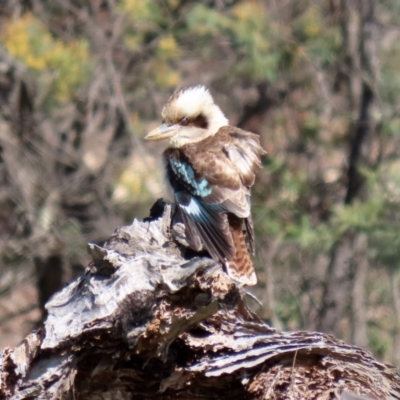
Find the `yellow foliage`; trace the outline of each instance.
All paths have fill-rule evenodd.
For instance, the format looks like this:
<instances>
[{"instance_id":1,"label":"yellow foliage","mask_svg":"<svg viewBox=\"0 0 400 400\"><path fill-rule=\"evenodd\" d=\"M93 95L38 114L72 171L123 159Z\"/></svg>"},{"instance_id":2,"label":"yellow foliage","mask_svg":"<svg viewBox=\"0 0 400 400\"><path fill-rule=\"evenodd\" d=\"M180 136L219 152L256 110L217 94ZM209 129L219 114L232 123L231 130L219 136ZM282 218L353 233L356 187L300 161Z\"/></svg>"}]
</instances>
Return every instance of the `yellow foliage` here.
<instances>
[{"instance_id":1,"label":"yellow foliage","mask_svg":"<svg viewBox=\"0 0 400 400\"><path fill-rule=\"evenodd\" d=\"M318 5L314 4L309 6L305 13L302 17L302 23L305 34L309 37L315 37L321 35L323 32L323 27L321 23L322 21L320 14L320 10Z\"/></svg>"},{"instance_id":2,"label":"yellow foliage","mask_svg":"<svg viewBox=\"0 0 400 400\"><path fill-rule=\"evenodd\" d=\"M249 1L241 2L234 6L232 10L233 15L239 20L246 21L251 21L254 23L258 22L266 18L266 9L263 4L263 3L258 0Z\"/></svg>"},{"instance_id":3,"label":"yellow foliage","mask_svg":"<svg viewBox=\"0 0 400 400\"><path fill-rule=\"evenodd\" d=\"M168 88L172 88L176 87L179 83L181 79L179 71L169 67L167 63L163 63L159 61L153 66L156 68L155 74L156 84L161 87Z\"/></svg>"},{"instance_id":4,"label":"yellow foliage","mask_svg":"<svg viewBox=\"0 0 400 400\"><path fill-rule=\"evenodd\" d=\"M15 20L6 27L3 34L2 33L1 38L4 43L6 48L11 54L17 58L22 58L27 55L28 55L30 50L28 33L26 28L27 24L31 22L32 16L28 14L25 17Z\"/></svg>"},{"instance_id":5,"label":"yellow foliage","mask_svg":"<svg viewBox=\"0 0 400 400\"><path fill-rule=\"evenodd\" d=\"M152 15L151 4L148 0L122 0L118 8L123 12L128 14L135 19L142 20L147 20L152 19Z\"/></svg>"},{"instance_id":6,"label":"yellow foliage","mask_svg":"<svg viewBox=\"0 0 400 400\"><path fill-rule=\"evenodd\" d=\"M40 20L35 17L31 14L26 14L19 18L12 20L5 26L0 38L8 52L14 57L22 61L26 66L39 73L46 72L53 72L53 83L57 99L63 101L69 99L73 92L82 82L85 79L89 64L89 55L87 43L83 40L77 40L66 43L53 37Z\"/></svg>"},{"instance_id":7,"label":"yellow foliage","mask_svg":"<svg viewBox=\"0 0 400 400\"><path fill-rule=\"evenodd\" d=\"M124 42L127 47L132 50L134 50L140 46L141 44L142 38L138 35L132 35L126 34L124 38Z\"/></svg>"},{"instance_id":8,"label":"yellow foliage","mask_svg":"<svg viewBox=\"0 0 400 400\"><path fill-rule=\"evenodd\" d=\"M171 8L176 8L179 4L179 0L169 0L168 3Z\"/></svg>"},{"instance_id":9,"label":"yellow foliage","mask_svg":"<svg viewBox=\"0 0 400 400\"><path fill-rule=\"evenodd\" d=\"M175 39L171 34L160 39L158 46L158 50L160 55L164 55L170 58L174 57L178 57L182 54Z\"/></svg>"},{"instance_id":10,"label":"yellow foliage","mask_svg":"<svg viewBox=\"0 0 400 400\"><path fill-rule=\"evenodd\" d=\"M123 39L126 46L130 49L134 50L143 44L146 39L146 37L149 33L156 34L159 30L160 26L160 22L163 18L162 9L158 3L151 0L122 0L117 7L118 12L129 20Z\"/></svg>"},{"instance_id":11,"label":"yellow foliage","mask_svg":"<svg viewBox=\"0 0 400 400\"><path fill-rule=\"evenodd\" d=\"M163 194L163 179L160 167L154 157L141 151L140 155L138 154L133 155L129 163L122 172L117 182L113 195L114 200L119 203L130 202L133 197L137 202L152 199Z\"/></svg>"}]
</instances>

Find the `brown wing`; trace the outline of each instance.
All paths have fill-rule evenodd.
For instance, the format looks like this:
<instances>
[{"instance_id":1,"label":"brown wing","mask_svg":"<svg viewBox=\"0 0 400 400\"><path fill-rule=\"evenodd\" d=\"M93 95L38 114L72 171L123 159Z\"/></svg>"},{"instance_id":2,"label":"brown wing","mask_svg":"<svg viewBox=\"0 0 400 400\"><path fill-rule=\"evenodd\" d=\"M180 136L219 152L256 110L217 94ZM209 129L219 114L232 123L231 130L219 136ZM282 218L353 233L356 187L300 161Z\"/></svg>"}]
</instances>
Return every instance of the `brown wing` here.
<instances>
[{"instance_id":1,"label":"brown wing","mask_svg":"<svg viewBox=\"0 0 400 400\"><path fill-rule=\"evenodd\" d=\"M267 152L261 147L260 143L259 136L253 133L245 131L239 128L233 127L224 127L218 132L222 135L229 136L230 140L224 140L224 146L241 179L243 185L249 188L248 199L250 204L250 188L254 183L256 170L262 167L261 158ZM251 253L254 253L255 249L254 240L254 230L251 212L245 220L245 229L247 233L247 239Z\"/></svg>"},{"instance_id":2,"label":"brown wing","mask_svg":"<svg viewBox=\"0 0 400 400\"><path fill-rule=\"evenodd\" d=\"M240 177L241 181L244 186L251 187L254 183L256 170L262 167L261 160L261 156L267 152L260 146L259 136L253 133L245 131L239 128L229 126L221 128L217 135L221 137L224 148L227 153L229 158L234 166Z\"/></svg>"},{"instance_id":3,"label":"brown wing","mask_svg":"<svg viewBox=\"0 0 400 400\"><path fill-rule=\"evenodd\" d=\"M183 148L186 157L196 174L197 180L206 179L212 190L207 196L196 198L203 209L213 213L222 214L231 213L244 220L250 250L254 253L254 234L250 211L250 186L254 183L255 175L255 170L261 166L260 156L265 153L259 143L258 135L237 128L228 126L222 128L213 136L199 143L188 145ZM219 222L215 221L216 225L211 231L210 227L195 221L191 229L197 231L208 248L212 247L210 252L218 255L219 260L232 255L233 250L227 223L225 215ZM219 219L223 216L219 215Z\"/></svg>"}]
</instances>

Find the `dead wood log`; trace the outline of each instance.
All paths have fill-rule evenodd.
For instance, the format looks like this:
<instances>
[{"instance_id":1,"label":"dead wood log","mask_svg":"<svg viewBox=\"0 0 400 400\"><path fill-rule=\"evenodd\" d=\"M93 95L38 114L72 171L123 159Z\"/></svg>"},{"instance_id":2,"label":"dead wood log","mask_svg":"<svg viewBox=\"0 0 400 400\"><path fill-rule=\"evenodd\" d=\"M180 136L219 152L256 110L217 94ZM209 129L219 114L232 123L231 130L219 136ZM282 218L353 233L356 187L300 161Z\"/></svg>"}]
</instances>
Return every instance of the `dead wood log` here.
<instances>
[{"instance_id":1,"label":"dead wood log","mask_svg":"<svg viewBox=\"0 0 400 400\"><path fill-rule=\"evenodd\" d=\"M223 271L221 266L206 256L191 252L185 245L183 225L171 222L171 206L158 203L159 213L153 208L153 219L142 222L135 220L132 225L120 228L103 246L89 245L89 251L93 258L83 275L54 296L47 305L48 317L43 330L31 333L18 348L4 348L0 357L1 397L14 399L270 399L400 399L400 377L394 368L375 360L370 353L321 333L311 332L279 332L269 327L247 309L243 296Z\"/></svg>"}]
</instances>

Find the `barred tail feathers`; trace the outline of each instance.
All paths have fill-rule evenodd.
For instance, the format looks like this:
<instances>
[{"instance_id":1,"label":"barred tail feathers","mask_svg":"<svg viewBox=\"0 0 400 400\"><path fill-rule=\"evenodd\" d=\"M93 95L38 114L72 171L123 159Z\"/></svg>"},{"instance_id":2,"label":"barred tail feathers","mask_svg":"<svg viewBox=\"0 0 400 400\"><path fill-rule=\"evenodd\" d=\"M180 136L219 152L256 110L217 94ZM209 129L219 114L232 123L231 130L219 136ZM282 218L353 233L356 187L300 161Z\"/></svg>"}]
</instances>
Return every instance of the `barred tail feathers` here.
<instances>
[{"instance_id":1,"label":"barred tail feathers","mask_svg":"<svg viewBox=\"0 0 400 400\"><path fill-rule=\"evenodd\" d=\"M247 246L245 235L242 228L242 219L236 218L229 218L230 229L236 251L234 259L229 260L225 263L228 275L235 281L243 285L250 286L256 284L257 280L253 265Z\"/></svg>"}]
</instances>

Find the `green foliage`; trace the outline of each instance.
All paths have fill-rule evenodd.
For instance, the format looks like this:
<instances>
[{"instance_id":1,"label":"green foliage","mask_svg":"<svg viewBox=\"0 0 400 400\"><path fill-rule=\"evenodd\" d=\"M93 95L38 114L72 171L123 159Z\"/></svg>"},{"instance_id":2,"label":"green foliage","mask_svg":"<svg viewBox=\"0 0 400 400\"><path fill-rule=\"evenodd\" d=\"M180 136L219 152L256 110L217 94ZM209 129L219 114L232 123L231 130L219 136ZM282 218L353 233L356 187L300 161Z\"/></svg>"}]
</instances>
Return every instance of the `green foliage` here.
<instances>
[{"instance_id":1,"label":"green foliage","mask_svg":"<svg viewBox=\"0 0 400 400\"><path fill-rule=\"evenodd\" d=\"M301 311L299 302L296 294L286 287L283 293L281 300L277 306L276 312L280 319L285 329L291 329L295 330L300 324L300 315Z\"/></svg>"},{"instance_id":2,"label":"green foliage","mask_svg":"<svg viewBox=\"0 0 400 400\"><path fill-rule=\"evenodd\" d=\"M117 11L125 16L129 20L129 24L123 39L128 48L132 49L134 51L141 47L142 45L150 42L160 34L161 26L165 24L165 19L163 16L162 9L155 1L147 0L142 1L136 0L122 0L117 8Z\"/></svg>"},{"instance_id":3,"label":"green foliage","mask_svg":"<svg viewBox=\"0 0 400 400\"><path fill-rule=\"evenodd\" d=\"M147 31L151 29L157 32L159 24L163 21L162 10L157 2L149 0L139 1L141 0L122 0L118 6L118 11L126 13L131 19L135 21L136 25L139 30Z\"/></svg>"},{"instance_id":4,"label":"green foliage","mask_svg":"<svg viewBox=\"0 0 400 400\"><path fill-rule=\"evenodd\" d=\"M258 80L268 80L272 81L276 79L278 64L282 53L279 48L279 36L275 35L274 28L265 8L262 4L256 1L238 2L232 9L230 13L223 15L217 10L210 8L203 4L198 4L192 9L187 18L189 32L203 46L204 56L209 57L218 57L219 49L226 40L230 44L237 55L237 63L231 67L233 74ZM210 41L217 41L215 48L209 46Z\"/></svg>"},{"instance_id":5,"label":"green foliage","mask_svg":"<svg viewBox=\"0 0 400 400\"><path fill-rule=\"evenodd\" d=\"M383 266L392 273L398 273L400 270L400 237L399 233L400 211L400 177L398 161L395 161L382 163L382 165L374 175L376 181L375 190L370 200L364 204L373 202L375 207L367 217L370 223L369 232L370 253L375 265L379 266Z\"/></svg>"},{"instance_id":6,"label":"green foliage","mask_svg":"<svg viewBox=\"0 0 400 400\"><path fill-rule=\"evenodd\" d=\"M318 64L328 65L336 61L341 49L341 38L340 27L325 20L323 15L324 9L323 4L311 3L293 24L293 35L299 42L300 47L304 52L306 57L310 57L311 61L318 62Z\"/></svg>"},{"instance_id":7,"label":"green foliage","mask_svg":"<svg viewBox=\"0 0 400 400\"><path fill-rule=\"evenodd\" d=\"M75 92L87 78L90 71L90 62L88 50L88 42L83 39L79 39L73 40L67 43L53 37L42 22L31 14L27 14L19 18L8 23L0 37L1 41L10 54L23 62L37 74L41 83L47 86L50 73L50 86L49 91L54 93L54 99L61 102L65 102L71 99Z\"/></svg>"},{"instance_id":8,"label":"green foliage","mask_svg":"<svg viewBox=\"0 0 400 400\"><path fill-rule=\"evenodd\" d=\"M147 73L155 82L158 87L172 90L174 88L179 85L181 77L180 73L174 66L174 62L180 60L183 53L172 31L167 29L169 22L168 16L174 6L175 1L170 1L164 2L160 7L160 3L149 0L142 1L134 0L123 0L119 5L117 10L129 20L128 27L125 32L123 39L126 46L134 52L139 52L148 46L155 49L153 57L149 61L147 68Z\"/></svg>"},{"instance_id":9,"label":"green foliage","mask_svg":"<svg viewBox=\"0 0 400 400\"><path fill-rule=\"evenodd\" d=\"M400 57L400 42L396 42L388 48L381 48L382 70L381 74L382 80L382 88L381 92L384 100L390 103L394 103L398 101L398 95L400 88L400 72L398 68L398 61Z\"/></svg>"},{"instance_id":10,"label":"green foliage","mask_svg":"<svg viewBox=\"0 0 400 400\"><path fill-rule=\"evenodd\" d=\"M369 232L374 229L380 220L380 215L382 211L382 199L377 198L366 202L356 201L350 205L342 206L344 205L338 205L334 210L332 219L335 226L338 231L344 233L351 229L360 232Z\"/></svg>"}]
</instances>

